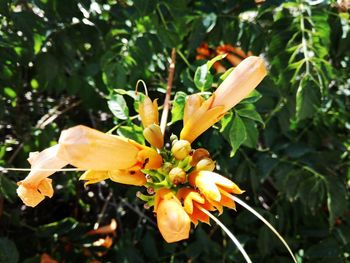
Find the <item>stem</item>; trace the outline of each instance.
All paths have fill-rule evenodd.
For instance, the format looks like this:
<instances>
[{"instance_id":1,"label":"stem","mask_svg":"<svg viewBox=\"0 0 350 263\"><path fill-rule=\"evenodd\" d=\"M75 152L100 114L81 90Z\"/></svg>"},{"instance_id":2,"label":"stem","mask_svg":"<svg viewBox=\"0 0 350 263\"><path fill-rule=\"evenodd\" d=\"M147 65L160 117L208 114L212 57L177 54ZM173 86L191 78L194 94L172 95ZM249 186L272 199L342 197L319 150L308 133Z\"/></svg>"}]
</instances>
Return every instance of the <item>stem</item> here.
<instances>
[{"instance_id":1,"label":"stem","mask_svg":"<svg viewBox=\"0 0 350 263\"><path fill-rule=\"evenodd\" d=\"M226 226L217 218L212 214L211 213L200 206L196 206L197 208L207 215L219 225L223 230L231 239L240 251L245 259L247 263L252 263L252 262L248 255L241 244L233 234L232 232L228 230Z\"/></svg>"},{"instance_id":2,"label":"stem","mask_svg":"<svg viewBox=\"0 0 350 263\"><path fill-rule=\"evenodd\" d=\"M172 85L174 77L175 67L176 53L176 49L174 48L173 47L171 55L171 59L169 67L168 80L167 84L165 100L164 101L163 110L161 118L160 128L163 135L164 136L167 122L168 114L170 107L170 102Z\"/></svg>"},{"instance_id":3,"label":"stem","mask_svg":"<svg viewBox=\"0 0 350 263\"><path fill-rule=\"evenodd\" d=\"M253 214L259 219L267 226L269 227L272 232L276 235L287 249L291 256L294 262L297 263L297 261L294 255L286 241L284 239L272 225L263 217L255 210L243 201L237 197L224 192L221 192L225 195L230 198L234 201L239 204L245 208Z\"/></svg>"}]
</instances>

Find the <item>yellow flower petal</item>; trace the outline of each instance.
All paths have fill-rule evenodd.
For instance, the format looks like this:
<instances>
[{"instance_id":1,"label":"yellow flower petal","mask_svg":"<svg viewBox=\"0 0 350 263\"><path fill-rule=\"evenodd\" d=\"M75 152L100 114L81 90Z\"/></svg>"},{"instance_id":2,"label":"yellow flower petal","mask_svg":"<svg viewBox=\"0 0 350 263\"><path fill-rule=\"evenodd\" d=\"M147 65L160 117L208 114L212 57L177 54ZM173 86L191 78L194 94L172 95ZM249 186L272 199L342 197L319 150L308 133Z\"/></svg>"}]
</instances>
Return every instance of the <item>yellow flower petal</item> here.
<instances>
[{"instance_id":1,"label":"yellow flower petal","mask_svg":"<svg viewBox=\"0 0 350 263\"><path fill-rule=\"evenodd\" d=\"M111 180L118 183L126 184L130 185L141 186L145 184L147 182L146 179L145 175L140 171L136 171L118 170L114 170L112 171L108 171L108 175Z\"/></svg>"},{"instance_id":2,"label":"yellow flower petal","mask_svg":"<svg viewBox=\"0 0 350 263\"><path fill-rule=\"evenodd\" d=\"M36 188L29 185L24 184L20 182L19 181L19 186L17 189L17 193L18 195L26 206L34 207L44 200L45 196L38 192L38 191Z\"/></svg>"},{"instance_id":3,"label":"yellow flower petal","mask_svg":"<svg viewBox=\"0 0 350 263\"><path fill-rule=\"evenodd\" d=\"M213 172L205 171L195 171L190 174L188 179L191 186L195 187L199 187L198 188L203 195L208 199L210 199L219 202L221 198L221 194L215 182L211 176L211 174L215 174Z\"/></svg>"},{"instance_id":4,"label":"yellow flower petal","mask_svg":"<svg viewBox=\"0 0 350 263\"><path fill-rule=\"evenodd\" d=\"M215 99L211 107L224 106L224 112L228 111L253 91L256 87L263 79L266 76L267 72L263 59L255 56L250 56L242 61L229 75L217 89L214 94L215 94Z\"/></svg>"},{"instance_id":5,"label":"yellow flower petal","mask_svg":"<svg viewBox=\"0 0 350 263\"><path fill-rule=\"evenodd\" d=\"M50 198L53 196L54 191L52 185L52 179L46 178L45 178L39 183L38 188L38 189L41 194Z\"/></svg>"},{"instance_id":6,"label":"yellow flower petal","mask_svg":"<svg viewBox=\"0 0 350 263\"><path fill-rule=\"evenodd\" d=\"M107 179L109 179L109 175L107 171L99 171L89 170L80 176L79 180L84 180L88 181L83 185L85 186L91 184L97 183L103 181Z\"/></svg>"},{"instance_id":7,"label":"yellow flower petal","mask_svg":"<svg viewBox=\"0 0 350 263\"><path fill-rule=\"evenodd\" d=\"M99 170L103 171L107 170L126 169L131 167L137 163L137 155L139 151L129 140L122 137L103 133L85 126L79 125L63 131L60 136L59 143L65 150L70 164L83 169Z\"/></svg>"}]
</instances>

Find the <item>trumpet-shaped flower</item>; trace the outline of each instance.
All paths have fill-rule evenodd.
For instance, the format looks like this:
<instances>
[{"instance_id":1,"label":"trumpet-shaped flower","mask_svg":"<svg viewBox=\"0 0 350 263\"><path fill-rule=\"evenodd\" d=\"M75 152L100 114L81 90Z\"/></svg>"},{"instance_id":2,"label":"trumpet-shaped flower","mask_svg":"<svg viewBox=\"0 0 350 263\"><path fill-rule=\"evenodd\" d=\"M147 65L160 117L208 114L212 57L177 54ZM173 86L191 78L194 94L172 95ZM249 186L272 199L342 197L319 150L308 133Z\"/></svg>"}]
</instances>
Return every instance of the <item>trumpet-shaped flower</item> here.
<instances>
[{"instance_id":1,"label":"trumpet-shaped flower","mask_svg":"<svg viewBox=\"0 0 350 263\"><path fill-rule=\"evenodd\" d=\"M227 77L208 100L203 102L199 94L191 95L186 102L184 112L184 125L179 138L189 141L191 143L200 135L215 123L220 120L223 115L243 99L251 92L252 92L267 74L266 68L262 59L254 55L243 60Z\"/></svg>"},{"instance_id":2,"label":"trumpet-shaped flower","mask_svg":"<svg viewBox=\"0 0 350 263\"><path fill-rule=\"evenodd\" d=\"M234 201L226 196L225 194L241 194L244 192L234 183L230 180L216 173L209 171L193 171L189 176L189 182L192 187L197 187L204 196L208 202L218 209L221 214L222 212L222 205L230 208L235 209L235 205Z\"/></svg>"},{"instance_id":3,"label":"trumpet-shaped flower","mask_svg":"<svg viewBox=\"0 0 350 263\"><path fill-rule=\"evenodd\" d=\"M161 166L162 162L162 157L154 150L128 139L113 135L106 134L90 128L79 125L62 132L58 144L39 153L38 152L32 153L28 159L31 165L31 171L25 179L19 182L17 192L19 196L26 205L34 207L43 200L45 196L52 197L53 193L52 185L52 181L47 177L68 164L75 166L81 169L94 170L85 175L88 181L100 181L109 178L112 180L119 182L139 185L145 182L145 178L138 170L145 168L157 168ZM102 171L107 171L108 177Z\"/></svg>"},{"instance_id":4,"label":"trumpet-shaped flower","mask_svg":"<svg viewBox=\"0 0 350 263\"><path fill-rule=\"evenodd\" d=\"M166 242L170 243L179 241L185 239L189 238L190 225L191 221L189 216L185 211L177 197L168 189L161 189L156 193L154 209L157 215L157 223L159 230Z\"/></svg>"}]
</instances>

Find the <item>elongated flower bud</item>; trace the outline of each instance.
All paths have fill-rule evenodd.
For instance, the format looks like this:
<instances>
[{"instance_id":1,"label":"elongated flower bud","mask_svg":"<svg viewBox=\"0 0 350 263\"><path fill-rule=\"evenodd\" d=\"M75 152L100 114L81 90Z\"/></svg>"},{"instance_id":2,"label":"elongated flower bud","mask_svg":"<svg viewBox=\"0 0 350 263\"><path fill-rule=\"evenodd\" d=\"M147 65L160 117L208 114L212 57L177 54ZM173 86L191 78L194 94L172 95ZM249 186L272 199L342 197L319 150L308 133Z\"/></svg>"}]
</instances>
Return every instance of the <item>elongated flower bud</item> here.
<instances>
[{"instance_id":1,"label":"elongated flower bud","mask_svg":"<svg viewBox=\"0 0 350 263\"><path fill-rule=\"evenodd\" d=\"M147 96L146 95L144 99L139 105L139 113L143 127L145 128L152 124L159 124L159 117L157 100L155 100L152 102L150 98Z\"/></svg>"},{"instance_id":2,"label":"elongated flower bud","mask_svg":"<svg viewBox=\"0 0 350 263\"><path fill-rule=\"evenodd\" d=\"M213 102L212 107L219 106L225 106L225 112L229 110L243 99L256 88L256 87L263 79L266 76L267 72L263 59L255 56L250 56L242 61L229 75L217 89L214 94L215 94L215 98Z\"/></svg>"},{"instance_id":3,"label":"elongated flower bud","mask_svg":"<svg viewBox=\"0 0 350 263\"><path fill-rule=\"evenodd\" d=\"M161 149L162 148L164 144L164 140L163 135L159 126L155 124L152 124L150 125L144 129L143 134L145 139L153 146L159 149Z\"/></svg>"}]
</instances>

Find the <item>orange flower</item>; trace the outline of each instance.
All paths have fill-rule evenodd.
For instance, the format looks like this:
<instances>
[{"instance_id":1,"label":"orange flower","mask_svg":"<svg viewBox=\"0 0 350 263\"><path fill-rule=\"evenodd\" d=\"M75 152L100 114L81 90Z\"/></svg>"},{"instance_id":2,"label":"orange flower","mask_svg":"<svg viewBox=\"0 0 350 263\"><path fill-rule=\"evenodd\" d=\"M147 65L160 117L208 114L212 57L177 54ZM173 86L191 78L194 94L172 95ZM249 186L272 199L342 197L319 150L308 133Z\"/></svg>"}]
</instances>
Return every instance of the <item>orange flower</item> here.
<instances>
[{"instance_id":1,"label":"orange flower","mask_svg":"<svg viewBox=\"0 0 350 263\"><path fill-rule=\"evenodd\" d=\"M230 180L216 173L209 171L195 171L190 174L188 179L191 186L197 187L200 191L205 197L207 201L222 213L223 210L222 205L230 208L235 209L235 205L234 201L226 196L228 194L241 194L244 192L234 183Z\"/></svg>"},{"instance_id":2,"label":"orange flower","mask_svg":"<svg viewBox=\"0 0 350 263\"><path fill-rule=\"evenodd\" d=\"M180 202L174 194L168 189L161 189L157 191L155 199L154 210L157 215L157 223L159 230L166 242L170 243L179 241L185 239L189 238L190 225L191 221L188 215L184 210Z\"/></svg>"},{"instance_id":3,"label":"orange flower","mask_svg":"<svg viewBox=\"0 0 350 263\"><path fill-rule=\"evenodd\" d=\"M53 259L51 256L46 253L44 253L41 255L40 262L41 263L58 263L58 261Z\"/></svg>"},{"instance_id":4,"label":"orange flower","mask_svg":"<svg viewBox=\"0 0 350 263\"><path fill-rule=\"evenodd\" d=\"M192 222L196 225L198 224L198 220L205 223L210 224L209 216L202 212L198 207L200 207L209 211L213 211L213 208L207 200L197 192L194 190L190 188L181 188L177 193L177 195L176 195L179 200L183 201L184 210L189 216Z\"/></svg>"},{"instance_id":5,"label":"orange flower","mask_svg":"<svg viewBox=\"0 0 350 263\"><path fill-rule=\"evenodd\" d=\"M86 233L88 234L86 235L91 235L102 234L102 235L106 234L110 234L115 235L115 234L117 227L117 221L114 219L112 219L110 224L106 225L90 231Z\"/></svg>"},{"instance_id":6,"label":"orange flower","mask_svg":"<svg viewBox=\"0 0 350 263\"><path fill-rule=\"evenodd\" d=\"M25 179L19 182L17 192L19 196L26 205L34 207L43 200L45 196L52 197L53 193L52 183L51 179L46 178L69 163L70 164L81 169L92 170L88 172L91 174L84 177L92 181L101 181L104 175L103 171L108 171L108 177L113 180L119 182L127 181L131 184L139 184L145 181L137 171L144 168L148 169L159 168L162 163L162 157L153 149L139 144L131 140L116 136L103 133L85 126L79 125L62 132L58 144L39 153L32 153L28 159L31 165L31 171ZM129 177L133 174L127 171L135 171L133 180ZM41 170L43 169L50 169L49 171Z\"/></svg>"},{"instance_id":7,"label":"orange flower","mask_svg":"<svg viewBox=\"0 0 350 263\"><path fill-rule=\"evenodd\" d=\"M189 141L191 143L200 135L223 117L225 113L246 97L249 93L253 91L266 75L267 73L263 60L258 57L252 56L243 60L227 77L208 100L203 102L199 94L190 95L185 104L184 115L184 125L179 138Z\"/></svg>"}]
</instances>

